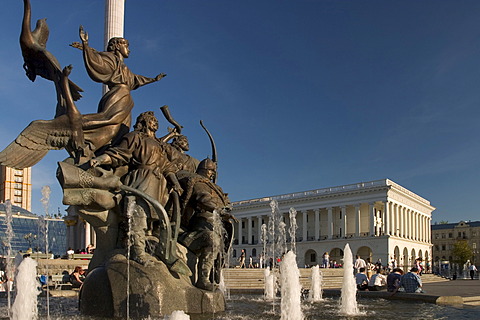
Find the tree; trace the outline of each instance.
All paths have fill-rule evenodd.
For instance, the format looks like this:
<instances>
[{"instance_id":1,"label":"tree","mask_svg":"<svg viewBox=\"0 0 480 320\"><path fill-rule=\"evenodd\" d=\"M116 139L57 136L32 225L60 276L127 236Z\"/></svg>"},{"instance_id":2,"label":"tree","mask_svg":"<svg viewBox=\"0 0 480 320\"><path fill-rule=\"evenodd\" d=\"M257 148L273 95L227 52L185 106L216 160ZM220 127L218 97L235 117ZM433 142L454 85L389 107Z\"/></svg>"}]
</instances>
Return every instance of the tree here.
<instances>
[{"instance_id":1,"label":"tree","mask_svg":"<svg viewBox=\"0 0 480 320\"><path fill-rule=\"evenodd\" d=\"M473 256L473 251L468 244L469 243L465 240L459 240L454 243L452 252L453 258L453 262L461 264L465 264L467 260L471 260Z\"/></svg>"}]
</instances>

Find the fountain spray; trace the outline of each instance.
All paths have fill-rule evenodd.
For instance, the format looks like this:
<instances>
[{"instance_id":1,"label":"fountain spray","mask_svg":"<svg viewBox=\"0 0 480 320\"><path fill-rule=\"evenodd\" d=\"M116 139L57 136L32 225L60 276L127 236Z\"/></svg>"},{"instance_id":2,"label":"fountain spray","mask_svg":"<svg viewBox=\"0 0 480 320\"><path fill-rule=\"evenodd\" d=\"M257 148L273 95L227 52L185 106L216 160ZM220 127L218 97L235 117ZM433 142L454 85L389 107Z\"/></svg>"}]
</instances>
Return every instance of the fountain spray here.
<instances>
[{"instance_id":1,"label":"fountain spray","mask_svg":"<svg viewBox=\"0 0 480 320\"><path fill-rule=\"evenodd\" d=\"M340 306L340 313L347 315L358 315L359 313L356 297L357 289L355 280L353 272L353 256L350 248L348 242L344 249L344 260L343 258L344 271L343 282L341 291Z\"/></svg>"},{"instance_id":2,"label":"fountain spray","mask_svg":"<svg viewBox=\"0 0 480 320\"><path fill-rule=\"evenodd\" d=\"M291 251L296 254L296 232L298 227L296 222L296 218L297 212L293 207L291 209L290 207L289 214L290 222L289 233L291 245Z\"/></svg>"},{"instance_id":3,"label":"fountain spray","mask_svg":"<svg viewBox=\"0 0 480 320\"><path fill-rule=\"evenodd\" d=\"M6 212L6 239L7 251L6 268L7 286L6 291L7 289L7 295L8 315L10 318L11 306L11 290L10 282L13 278L13 268L11 256L12 252L12 248L11 243L14 236L12 225L13 220L12 211L12 205L10 200L6 200L5 204Z\"/></svg>"},{"instance_id":4,"label":"fountain spray","mask_svg":"<svg viewBox=\"0 0 480 320\"><path fill-rule=\"evenodd\" d=\"M49 216L49 202L51 191L50 186L43 186L41 190L42 195L41 202L45 212L45 217L39 217L38 223L39 222L40 239L44 239L44 243L45 253L48 254L49 252L48 229L49 231L48 220L44 219ZM46 279L47 283L46 288L47 293L46 295L46 299L47 319L50 319L49 289L48 282L49 275L48 268L48 264L46 264Z\"/></svg>"}]
</instances>

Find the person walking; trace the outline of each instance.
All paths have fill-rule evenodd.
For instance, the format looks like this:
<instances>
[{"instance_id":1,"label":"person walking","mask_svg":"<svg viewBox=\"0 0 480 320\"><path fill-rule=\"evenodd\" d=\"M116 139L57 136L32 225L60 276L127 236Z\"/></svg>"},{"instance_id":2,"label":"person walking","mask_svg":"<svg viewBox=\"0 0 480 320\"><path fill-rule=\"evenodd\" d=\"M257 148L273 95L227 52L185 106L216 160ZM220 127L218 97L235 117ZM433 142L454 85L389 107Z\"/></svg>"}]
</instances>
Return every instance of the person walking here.
<instances>
[{"instance_id":1,"label":"person walking","mask_svg":"<svg viewBox=\"0 0 480 320\"><path fill-rule=\"evenodd\" d=\"M241 254L239 260L240 264L240 268L245 268L245 251L246 250L242 249Z\"/></svg>"},{"instance_id":2,"label":"person walking","mask_svg":"<svg viewBox=\"0 0 480 320\"><path fill-rule=\"evenodd\" d=\"M473 264L472 263L469 267L469 271L471 280L475 279L474 278L475 272L477 272L477 269L475 265Z\"/></svg>"}]
</instances>

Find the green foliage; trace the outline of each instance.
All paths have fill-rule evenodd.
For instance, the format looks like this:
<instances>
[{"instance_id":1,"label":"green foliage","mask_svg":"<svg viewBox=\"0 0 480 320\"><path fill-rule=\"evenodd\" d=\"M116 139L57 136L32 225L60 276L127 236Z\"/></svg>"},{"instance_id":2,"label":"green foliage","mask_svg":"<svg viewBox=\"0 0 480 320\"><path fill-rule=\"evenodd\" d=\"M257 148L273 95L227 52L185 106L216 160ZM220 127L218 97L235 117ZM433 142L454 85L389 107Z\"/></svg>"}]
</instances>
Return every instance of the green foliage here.
<instances>
[{"instance_id":1,"label":"green foliage","mask_svg":"<svg viewBox=\"0 0 480 320\"><path fill-rule=\"evenodd\" d=\"M468 244L469 243L465 240L459 240L454 243L452 252L453 258L453 262L457 263L462 264L466 263L467 260L471 260L473 256L473 251Z\"/></svg>"}]
</instances>

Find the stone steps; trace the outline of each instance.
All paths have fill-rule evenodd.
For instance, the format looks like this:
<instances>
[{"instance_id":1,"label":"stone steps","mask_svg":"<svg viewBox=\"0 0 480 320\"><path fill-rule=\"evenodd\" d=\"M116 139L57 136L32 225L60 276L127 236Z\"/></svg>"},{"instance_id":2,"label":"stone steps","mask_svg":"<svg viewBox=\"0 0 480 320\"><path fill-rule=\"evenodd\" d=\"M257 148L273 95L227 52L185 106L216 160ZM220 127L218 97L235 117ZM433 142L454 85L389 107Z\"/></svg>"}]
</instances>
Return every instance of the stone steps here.
<instances>
[{"instance_id":1,"label":"stone steps","mask_svg":"<svg viewBox=\"0 0 480 320\"><path fill-rule=\"evenodd\" d=\"M224 277L227 288L234 289L246 289L244 290L260 289L264 288L264 269L247 269L231 268L229 269L224 269ZM322 287L326 289L337 288L341 288L343 281L343 269L340 268L336 269L320 269L323 276L323 283ZM311 283L310 279L311 275L311 269L299 268L300 276L300 282L303 288L309 289ZM421 276L423 283L430 283L432 282L447 281L443 278L432 274L425 274ZM278 268L273 271L275 271L278 278Z\"/></svg>"},{"instance_id":2,"label":"stone steps","mask_svg":"<svg viewBox=\"0 0 480 320\"><path fill-rule=\"evenodd\" d=\"M472 297L463 297L463 301L465 305L474 306L480 306L480 298L479 296L476 296Z\"/></svg>"}]
</instances>

